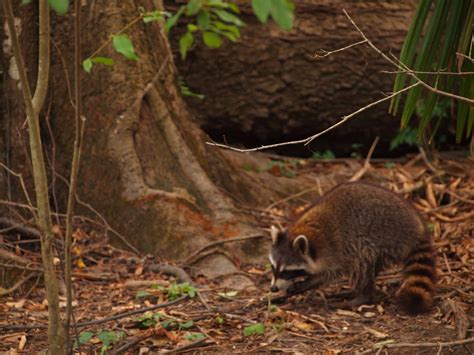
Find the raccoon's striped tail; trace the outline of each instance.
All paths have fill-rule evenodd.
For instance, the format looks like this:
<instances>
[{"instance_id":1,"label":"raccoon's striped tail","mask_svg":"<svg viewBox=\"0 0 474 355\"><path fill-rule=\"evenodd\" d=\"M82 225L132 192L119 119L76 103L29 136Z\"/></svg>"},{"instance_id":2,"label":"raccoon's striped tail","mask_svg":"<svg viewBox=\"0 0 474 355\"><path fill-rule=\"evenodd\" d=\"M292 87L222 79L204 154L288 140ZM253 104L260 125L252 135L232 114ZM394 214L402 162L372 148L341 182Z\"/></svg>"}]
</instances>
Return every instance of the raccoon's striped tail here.
<instances>
[{"instance_id":1,"label":"raccoon's striped tail","mask_svg":"<svg viewBox=\"0 0 474 355\"><path fill-rule=\"evenodd\" d=\"M433 303L433 299L436 281L436 271L434 253L432 245L430 241L426 241L421 243L410 252L405 261L405 265L403 271L404 279L402 284L397 293L397 296L400 307L408 313L412 314L416 314L429 311Z\"/></svg>"}]
</instances>

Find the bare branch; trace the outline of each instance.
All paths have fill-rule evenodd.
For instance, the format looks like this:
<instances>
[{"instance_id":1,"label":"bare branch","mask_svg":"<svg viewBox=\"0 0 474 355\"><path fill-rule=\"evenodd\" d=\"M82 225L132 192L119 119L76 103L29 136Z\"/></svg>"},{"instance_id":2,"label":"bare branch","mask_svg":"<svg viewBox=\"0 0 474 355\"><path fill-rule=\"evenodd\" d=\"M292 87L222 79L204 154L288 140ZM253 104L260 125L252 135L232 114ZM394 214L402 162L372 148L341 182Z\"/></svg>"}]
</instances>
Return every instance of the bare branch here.
<instances>
[{"instance_id":1,"label":"bare branch","mask_svg":"<svg viewBox=\"0 0 474 355\"><path fill-rule=\"evenodd\" d=\"M312 136L299 140L283 142L269 145L264 145L259 147L244 149L234 147L224 144L212 142L206 142L207 145L214 146L231 150L241 152L249 152L272 148L289 145L300 144L308 145L315 139L341 125L358 114L376 105L389 100L396 96L417 86L422 84L418 82L411 85L389 95L383 98L373 102L346 116L343 116L338 122L324 130Z\"/></svg>"},{"instance_id":2,"label":"bare branch","mask_svg":"<svg viewBox=\"0 0 474 355\"><path fill-rule=\"evenodd\" d=\"M468 60L472 62L474 62L474 58L468 56L462 53L457 52L456 55L463 58Z\"/></svg>"},{"instance_id":3,"label":"bare branch","mask_svg":"<svg viewBox=\"0 0 474 355\"><path fill-rule=\"evenodd\" d=\"M379 137L377 136L373 142L370 148L367 156L362 168L348 180L351 182L353 182L358 180L370 169L371 165L370 161L373 153L378 142L379 141Z\"/></svg>"},{"instance_id":4,"label":"bare branch","mask_svg":"<svg viewBox=\"0 0 474 355\"><path fill-rule=\"evenodd\" d=\"M0 162L0 166L4 168L9 174L13 175L19 179L22 188L26 199L30 208L29 208L35 219L36 221L37 219L37 215L35 211L27 190L21 173L17 173L12 170L9 168L4 164Z\"/></svg>"},{"instance_id":5,"label":"bare branch","mask_svg":"<svg viewBox=\"0 0 474 355\"><path fill-rule=\"evenodd\" d=\"M437 94L449 97L458 100L466 102L470 104L474 104L474 99L470 99L465 97L446 92L433 87L421 79L409 68L400 61L396 62L383 52L370 41L361 30L353 20L345 9L342 10L346 16L355 28L370 47L379 54L385 59L400 70L405 71L407 75L408 75L415 79L418 83L422 84L425 88Z\"/></svg>"},{"instance_id":6,"label":"bare branch","mask_svg":"<svg viewBox=\"0 0 474 355\"><path fill-rule=\"evenodd\" d=\"M439 71L433 72L427 71L423 71L405 70L391 71L383 70L382 73L389 74L411 73L415 74L430 75L442 75L457 76L461 76L466 75L464 76L474 75L474 72L457 72Z\"/></svg>"},{"instance_id":7,"label":"bare branch","mask_svg":"<svg viewBox=\"0 0 474 355\"><path fill-rule=\"evenodd\" d=\"M375 344L374 348L398 348L407 347L411 348L432 347L439 347L441 348L445 347L449 347L474 343L474 338L466 338L468 339L459 340L448 342L431 342L409 343L387 343Z\"/></svg>"},{"instance_id":8,"label":"bare branch","mask_svg":"<svg viewBox=\"0 0 474 355\"><path fill-rule=\"evenodd\" d=\"M50 59L50 23L49 6L47 1L39 1L39 28L38 39L39 43L38 60L38 68L37 81L32 103L37 115L39 113L45 100L49 81Z\"/></svg>"},{"instance_id":9,"label":"bare branch","mask_svg":"<svg viewBox=\"0 0 474 355\"><path fill-rule=\"evenodd\" d=\"M367 43L367 41L365 38L364 40L357 42L341 48L331 51L327 51L323 49L320 49L318 54L318 52L317 51L314 55L314 58L318 58L317 59L326 57L335 53L343 51L361 44Z\"/></svg>"},{"instance_id":10,"label":"bare branch","mask_svg":"<svg viewBox=\"0 0 474 355\"><path fill-rule=\"evenodd\" d=\"M35 277L39 276L39 274L37 273L32 273L15 283L11 288L3 290L0 291L0 297L12 293L22 286L25 283L29 280Z\"/></svg>"}]
</instances>

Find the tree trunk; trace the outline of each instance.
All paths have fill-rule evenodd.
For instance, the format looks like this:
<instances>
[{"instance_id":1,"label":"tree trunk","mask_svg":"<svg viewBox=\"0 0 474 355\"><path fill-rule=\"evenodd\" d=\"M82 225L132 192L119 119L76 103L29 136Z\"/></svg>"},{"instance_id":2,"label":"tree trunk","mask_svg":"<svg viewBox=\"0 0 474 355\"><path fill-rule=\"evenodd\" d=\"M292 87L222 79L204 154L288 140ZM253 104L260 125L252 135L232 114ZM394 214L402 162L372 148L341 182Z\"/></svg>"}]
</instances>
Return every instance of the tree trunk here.
<instances>
[{"instance_id":1,"label":"tree trunk","mask_svg":"<svg viewBox=\"0 0 474 355\"><path fill-rule=\"evenodd\" d=\"M255 220L238 212L235 201L245 205L270 201L261 192L249 188L250 176L227 160L219 150L205 145L206 136L196 125L177 89L176 72L167 37L158 23L145 24L140 21L127 31L140 58L137 62L127 61L115 52L110 43L99 55L112 57L116 64L111 68L95 65L91 74L83 73L82 82L83 111L86 120L78 192L79 196L98 211L139 250L168 258L182 258L208 241L256 232L250 226ZM74 137L74 112L72 104L70 79L73 72L73 17L70 13L63 17L53 16L52 32L55 44L51 72L51 86L48 109L43 112L44 133L48 144L48 156L56 175L52 204L64 212L68 195L60 176L69 176L70 162ZM82 9L83 23L82 51L84 59L117 32L139 15L139 5L151 10L160 5L158 1L145 1L138 4L133 0L104 2L99 5L89 1ZM3 141L2 148L10 153L11 166L19 171L25 168L23 113L17 102L17 84L14 75L8 75L5 84L8 103L19 119L7 118L11 126L8 135L22 137L9 144ZM33 8L22 11L20 27L23 31L23 45L29 51L34 51L32 29L25 25L24 18L34 18ZM9 190L4 183L1 192L17 191L11 199L20 200L18 189ZM33 77L35 71L35 64L30 61L27 65ZM3 63L8 67L9 53L4 53ZM30 178L25 167L26 179Z\"/></svg>"},{"instance_id":2,"label":"tree trunk","mask_svg":"<svg viewBox=\"0 0 474 355\"><path fill-rule=\"evenodd\" d=\"M338 121L341 117L350 113L391 91L393 83L393 75L380 73L384 70L395 70L385 60L364 44L320 59L314 59L314 53L322 49L329 51L344 47L362 39L342 12L344 8L371 40L385 52L397 55L402 45L418 1L412 0L393 1L311 0L296 0L295 25L290 33L280 30L275 24L264 26L258 22L247 1L241 0L242 18L247 25L242 31L242 39L236 44L228 42L219 50L210 49L201 44L196 45L189 53L185 61L177 60L179 71L192 91L205 95L205 99L188 98L187 102L198 114L198 121L203 129L217 141L222 141L224 136L227 142L251 147L283 141L304 138L322 130ZM388 144L399 126L399 119L388 115L388 102L366 111L335 131L319 138L309 146L311 150L331 149L340 154L350 153L352 143L364 143L367 150L376 136L382 136L375 154L387 154ZM305 146L283 147L285 154L312 154ZM173 30L172 44L177 48L180 32Z\"/></svg>"}]
</instances>

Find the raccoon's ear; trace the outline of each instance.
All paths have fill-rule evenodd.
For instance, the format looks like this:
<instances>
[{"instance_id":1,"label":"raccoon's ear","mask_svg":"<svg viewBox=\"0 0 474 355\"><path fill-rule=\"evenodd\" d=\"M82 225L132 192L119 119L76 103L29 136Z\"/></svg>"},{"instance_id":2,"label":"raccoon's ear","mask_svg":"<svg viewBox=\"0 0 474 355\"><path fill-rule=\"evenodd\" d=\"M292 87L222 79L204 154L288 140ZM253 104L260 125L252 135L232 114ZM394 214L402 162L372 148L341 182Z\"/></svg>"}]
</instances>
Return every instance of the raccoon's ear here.
<instances>
[{"instance_id":1,"label":"raccoon's ear","mask_svg":"<svg viewBox=\"0 0 474 355\"><path fill-rule=\"evenodd\" d=\"M277 244L278 239L279 235L280 232L278 228L273 225L272 225L270 229L271 236L273 245Z\"/></svg>"},{"instance_id":2,"label":"raccoon's ear","mask_svg":"<svg viewBox=\"0 0 474 355\"><path fill-rule=\"evenodd\" d=\"M294 240L292 244L294 250L299 253L303 255L305 255L309 253L309 249L308 240L306 236L304 235L298 235Z\"/></svg>"}]
</instances>

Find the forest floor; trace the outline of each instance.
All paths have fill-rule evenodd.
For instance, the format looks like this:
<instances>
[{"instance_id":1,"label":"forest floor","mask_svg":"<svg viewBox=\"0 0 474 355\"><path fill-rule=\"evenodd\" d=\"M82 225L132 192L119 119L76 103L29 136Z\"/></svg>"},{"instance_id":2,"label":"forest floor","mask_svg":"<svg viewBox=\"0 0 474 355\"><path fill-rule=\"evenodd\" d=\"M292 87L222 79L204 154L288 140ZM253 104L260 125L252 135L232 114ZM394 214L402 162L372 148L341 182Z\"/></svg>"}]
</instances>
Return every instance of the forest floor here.
<instances>
[{"instance_id":1,"label":"forest floor","mask_svg":"<svg viewBox=\"0 0 474 355\"><path fill-rule=\"evenodd\" d=\"M474 354L474 243L474 160L465 158L440 159L436 166L427 163L418 155L397 160L375 161L358 176L365 180L374 181L405 194L426 217L434 236L439 277L435 306L428 314L411 317L398 311L393 297L400 282L399 269L387 270L376 281L381 294L377 303L349 310L336 295L349 287L343 280L326 288L321 292L311 291L286 299L283 303L271 304L268 293L270 273L267 265L242 265L235 261L241 272L255 282L256 288L243 291L222 288L218 279L207 280L197 270L187 267L185 275L180 275L178 268L170 270L179 277L151 271L158 260L151 256L140 256L109 246L106 236L84 224L74 234L74 337L79 337L80 344L75 343L75 353L145 354L150 353L260 353L273 352L339 354ZM35 240L26 243L21 237L4 236L3 243L8 252L31 261L31 265L12 267L15 261L9 261L11 273L17 272L20 279L28 277L28 281L14 290L0 290L0 331L0 353L11 354L36 353L47 348L47 307L44 290L38 271L40 256L34 249ZM333 159L329 161L305 161L300 164L278 165L277 174L288 168L295 177L302 174L325 174L339 170L352 177L364 168L363 160ZM280 213L285 209L294 209L296 200L288 196L272 208L273 213ZM192 284L183 282L188 274L192 277Z\"/></svg>"}]
</instances>

